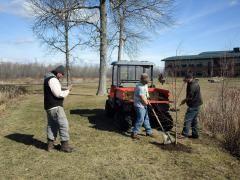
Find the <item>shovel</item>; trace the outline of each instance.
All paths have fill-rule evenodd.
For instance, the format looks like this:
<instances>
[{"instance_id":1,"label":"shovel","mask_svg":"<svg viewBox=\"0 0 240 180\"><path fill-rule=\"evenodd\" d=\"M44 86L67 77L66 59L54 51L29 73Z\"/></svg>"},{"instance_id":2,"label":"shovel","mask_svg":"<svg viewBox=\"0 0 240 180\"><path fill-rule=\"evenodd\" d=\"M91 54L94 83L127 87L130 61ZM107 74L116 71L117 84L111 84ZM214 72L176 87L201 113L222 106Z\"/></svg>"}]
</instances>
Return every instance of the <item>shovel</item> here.
<instances>
[{"instance_id":1,"label":"shovel","mask_svg":"<svg viewBox=\"0 0 240 180\"><path fill-rule=\"evenodd\" d=\"M166 144L164 145L169 144L174 143L174 142L171 137L169 133L170 132L166 132L163 127L154 109L152 105L149 103L149 104L154 115L162 130L164 134L163 136L164 140L163 144Z\"/></svg>"}]
</instances>

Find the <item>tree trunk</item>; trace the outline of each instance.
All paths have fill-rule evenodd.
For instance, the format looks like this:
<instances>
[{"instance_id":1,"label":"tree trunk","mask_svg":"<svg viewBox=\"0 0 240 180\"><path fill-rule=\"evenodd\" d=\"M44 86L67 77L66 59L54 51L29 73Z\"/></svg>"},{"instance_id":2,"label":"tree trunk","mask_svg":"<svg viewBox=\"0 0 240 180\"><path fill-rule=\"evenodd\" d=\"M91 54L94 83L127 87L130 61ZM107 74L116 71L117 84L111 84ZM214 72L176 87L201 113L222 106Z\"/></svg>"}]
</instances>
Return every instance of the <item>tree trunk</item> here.
<instances>
[{"instance_id":1,"label":"tree trunk","mask_svg":"<svg viewBox=\"0 0 240 180\"><path fill-rule=\"evenodd\" d=\"M106 83L107 65L107 22L106 5L106 0L100 0L100 61L99 78L99 82L98 86L97 95L105 95L107 91L106 90Z\"/></svg>"},{"instance_id":2,"label":"tree trunk","mask_svg":"<svg viewBox=\"0 0 240 180\"><path fill-rule=\"evenodd\" d=\"M124 23L124 18L119 12L119 19L120 17L119 21L120 19L119 30L119 39L118 54L118 61L122 60L123 45L123 37L124 33L123 35Z\"/></svg>"},{"instance_id":3,"label":"tree trunk","mask_svg":"<svg viewBox=\"0 0 240 180\"><path fill-rule=\"evenodd\" d=\"M65 14L64 28L65 32L65 52L66 68L66 72L67 86L69 86L70 82L70 75L69 60L69 29L68 24L69 26L68 21L68 14Z\"/></svg>"},{"instance_id":4,"label":"tree trunk","mask_svg":"<svg viewBox=\"0 0 240 180\"><path fill-rule=\"evenodd\" d=\"M66 37L65 42L66 40L65 46L66 50L65 54L66 64L66 72L67 86L69 86L70 82L70 70L69 66L70 68L69 63L69 50L68 43L69 45L68 40L68 30L66 33Z\"/></svg>"},{"instance_id":5,"label":"tree trunk","mask_svg":"<svg viewBox=\"0 0 240 180\"><path fill-rule=\"evenodd\" d=\"M118 10L119 24L119 37L118 52L118 61L121 61L122 60L122 56L124 43L124 23L125 15L126 5L126 1L122 3L122 7L121 5Z\"/></svg>"}]
</instances>

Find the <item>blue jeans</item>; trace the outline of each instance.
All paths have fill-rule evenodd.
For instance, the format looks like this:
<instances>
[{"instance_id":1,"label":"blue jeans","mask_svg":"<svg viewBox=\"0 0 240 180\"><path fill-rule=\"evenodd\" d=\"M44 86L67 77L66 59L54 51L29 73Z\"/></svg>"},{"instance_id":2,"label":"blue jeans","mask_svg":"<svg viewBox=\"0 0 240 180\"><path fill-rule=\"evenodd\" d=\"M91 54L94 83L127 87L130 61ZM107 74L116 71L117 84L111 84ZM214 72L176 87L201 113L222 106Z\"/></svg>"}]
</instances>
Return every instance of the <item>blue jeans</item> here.
<instances>
[{"instance_id":1,"label":"blue jeans","mask_svg":"<svg viewBox=\"0 0 240 180\"><path fill-rule=\"evenodd\" d=\"M188 107L187 111L185 115L184 125L182 133L185 136L189 136L189 129L192 128L192 136L197 137L199 136L198 131L198 122L197 118L200 108L201 107Z\"/></svg>"},{"instance_id":2,"label":"blue jeans","mask_svg":"<svg viewBox=\"0 0 240 180\"><path fill-rule=\"evenodd\" d=\"M136 117L136 121L134 126L133 128L133 132L134 134L138 134L140 130L140 129L142 126L143 125L145 129L147 134L152 134L152 130L150 125L148 113L147 107L142 107L144 108L138 107L135 106Z\"/></svg>"}]
</instances>

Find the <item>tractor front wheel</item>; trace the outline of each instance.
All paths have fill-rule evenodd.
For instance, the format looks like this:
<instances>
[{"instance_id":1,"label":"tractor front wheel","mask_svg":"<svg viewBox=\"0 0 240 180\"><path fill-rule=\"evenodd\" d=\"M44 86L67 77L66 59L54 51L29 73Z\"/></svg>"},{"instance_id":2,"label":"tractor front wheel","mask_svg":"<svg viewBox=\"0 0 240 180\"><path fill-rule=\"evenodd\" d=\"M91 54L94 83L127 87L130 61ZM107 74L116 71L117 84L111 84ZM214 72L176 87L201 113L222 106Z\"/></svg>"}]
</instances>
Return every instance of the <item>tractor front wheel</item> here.
<instances>
[{"instance_id":1,"label":"tractor front wheel","mask_svg":"<svg viewBox=\"0 0 240 180\"><path fill-rule=\"evenodd\" d=\"M114 110L109 100L106 100L105 107L105 113L107 117L113 117L114 115Z\"/></svg>"}]
</instances>

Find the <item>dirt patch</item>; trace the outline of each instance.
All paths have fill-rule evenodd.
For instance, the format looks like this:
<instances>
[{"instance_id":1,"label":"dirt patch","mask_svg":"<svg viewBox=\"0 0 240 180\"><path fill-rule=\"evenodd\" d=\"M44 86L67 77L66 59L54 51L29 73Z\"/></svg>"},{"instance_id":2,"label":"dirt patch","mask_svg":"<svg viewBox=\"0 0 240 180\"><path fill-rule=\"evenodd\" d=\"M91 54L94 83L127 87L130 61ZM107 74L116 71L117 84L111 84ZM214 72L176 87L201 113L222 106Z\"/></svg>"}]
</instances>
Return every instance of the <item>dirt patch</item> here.
<instances>
[{"instance_id":1,"label":"dirt patch","mask_svg":"<svg viewBox=\"0 0 240 180\"><path fill-rule=\"evenodd\" d=\"M165 145L161 143L157 142L149 142L154 145L155 145L161 149L164 150L172 152L174 151L179 152L192 153L192 148L183 144L180 143L176 144L169 144Z\"/></svg>"}]
</instances>

